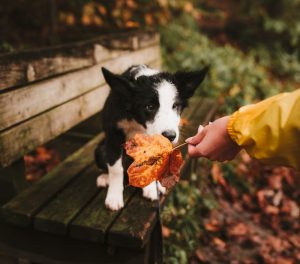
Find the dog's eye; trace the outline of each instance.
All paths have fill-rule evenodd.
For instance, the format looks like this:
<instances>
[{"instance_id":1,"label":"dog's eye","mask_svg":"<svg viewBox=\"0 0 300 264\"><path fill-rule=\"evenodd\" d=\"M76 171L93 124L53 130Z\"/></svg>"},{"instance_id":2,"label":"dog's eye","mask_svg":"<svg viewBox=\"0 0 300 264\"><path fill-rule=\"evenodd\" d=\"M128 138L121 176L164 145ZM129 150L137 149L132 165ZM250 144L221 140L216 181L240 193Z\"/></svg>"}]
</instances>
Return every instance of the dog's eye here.
<instances>
[{"instance_id":1,"label":"dog's eye","mask_svg":"<svg viewBox=\"0 0 300 264\"><path fill-rule=\"evenodd\" d=\"M176 103L173 104L172 108L175 109L179 109L180 108L180 104L176 102Z\"/></svg>"},{"instance_id":2,"label":"dog's eye","mask_svg":"<svg viewBox=\"0 0 300 264\"><path fill-rule=\"evenodd\" d=\"M154 104L150 104L146 105L146 110L150 112L154 111L155 109L155 108Z\"/></svg>"}]
</instances>

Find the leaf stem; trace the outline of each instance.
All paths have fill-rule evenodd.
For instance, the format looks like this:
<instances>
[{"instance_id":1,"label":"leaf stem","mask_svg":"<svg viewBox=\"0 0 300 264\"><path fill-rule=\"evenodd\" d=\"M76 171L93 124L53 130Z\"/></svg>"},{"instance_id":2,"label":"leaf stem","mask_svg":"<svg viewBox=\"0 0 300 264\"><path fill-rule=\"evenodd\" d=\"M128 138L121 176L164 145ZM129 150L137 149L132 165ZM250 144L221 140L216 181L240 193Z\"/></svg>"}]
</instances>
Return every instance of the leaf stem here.
<instances>
[{"instance_id":1,"label":"leaf stem","mask_svg":"<svg viewBox=\"0 0 300 264\"><path fill-rule=\"evenodd\" d=\"M186 141L185 143L183 143L173 148L172 151L175 151L173 150L178 149L188 144Z\"/></svg>"}]
</instances>

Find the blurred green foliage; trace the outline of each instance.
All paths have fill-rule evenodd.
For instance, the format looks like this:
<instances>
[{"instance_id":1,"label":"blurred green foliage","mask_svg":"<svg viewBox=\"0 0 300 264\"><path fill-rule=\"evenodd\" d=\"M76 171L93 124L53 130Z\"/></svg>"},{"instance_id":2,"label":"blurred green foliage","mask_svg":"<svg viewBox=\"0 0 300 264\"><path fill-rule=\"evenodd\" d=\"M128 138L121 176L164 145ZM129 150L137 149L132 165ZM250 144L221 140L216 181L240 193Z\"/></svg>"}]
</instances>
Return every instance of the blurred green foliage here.
<instances>
[{"instance_id":1,"label":"blurred green foliage","mask_svg":"<svg viewBox=\"0 0 300 264\"><path fill-rule=\"evenodd\" d=\"M211 209L216 207L217 205L213 197L209 197L201 191L201 189L187 181L182 180L176 187L168 199L168 203L164 208L162 215L162 221L165 227L170 228L170 234L164 241L164 263L177 264L188 263L191 255L192 255L199 244L199 238L202 232L201 221L201 216L205 209Z\"/></svg>"},{"instance_id":2,"label":"blurred green foliage","mask_svg":"<svg viewBox=\"0 0 300 264\"><path fill-rule=\"evenodd\" d=\"M199 189L194 186L190 186L188 182L181 181L175 189L168 201L168 203L164 209L162 217L164 223L171 228L171 233L167 240L165 240L164 254L166 263L187 263L189 255L191 255L195 249L197 242L197 235L200 232L199 221L195 220L199 217L200 211L200 205L202 204L202 200Z\"/></svg>"},{"instance_id":3,"label":"blurred green foliage","mask_svg":"<svg viewBox=\"0 0 300 264\"><path fill-rule=\"evenodd\" d=\"M300 54L299 56L300 50L296 49L292 51L288 52L280 45L274 45L270 46L260 45L257 44L255 48L253 48L248 52L251 54L258 60L260 64L264 66L269 68L275 75L283 80L293 81L299 83L300 83Z\"/></svg>"},{"instance_id":4,"label":"blurred green foliage","mask_svg":"<svg viewBox=\"0 0 300 264\"><path fill-rule=\"evenodd\" d=\"M239 34L247 38L250 36L254 37L256 43L259 39L263 43L270 45L275 44L279 44L285 47L294 48L298 49L300 41L300 19L299 15L300 5L300 0L265 0L261 1L255 0L244 0L239 2L229 1L230 2L234 2L239 12L236 16L234 20L240 24L248 24L249 28Z\"/></svg>"},{"instance_id":5,"label":"blurred green foliage","mask_svg":"<svg viewBox=\"0 0 300 264\"><path fill-rule=\"evenodd\" d=\"M257 62L256 58L260 53L252 51L248 55L228 44L223 46L219 46L202 33L199 30L197 23L192 17L184 15L161 29L161 41L163 62L166 69L173 71L180 70L196 70L210 64L210 71L201 89L201 95L213 97L217 98L221 97L224 102L222 109L225 113L230 113L242 105L247 104L259 100L277 93L281 91L290 89L292 84L285 82L284 86L280 81L272 77L267 67L271 61L269 57L261 56L265 63Z\"/></svg>"},{"instance_id":6,"label":"blurred green foliage","mask_svg":"<svg viewBox=\"0 0 300 264\"><path fill-rule=\"evenodd\" d=\"M300 18L299 14L300 8L300 0L277 0L279 1L270 0L258 1L244 0L237 3L237 15L233 20L234 24L229 25L235 33L234 34L243 47L252 53L261 62L271 70L278 76L282 78L289 78L300 83ZM239 27L243 29L239 31L235 27Z\"/></svg>"}]
</instances>

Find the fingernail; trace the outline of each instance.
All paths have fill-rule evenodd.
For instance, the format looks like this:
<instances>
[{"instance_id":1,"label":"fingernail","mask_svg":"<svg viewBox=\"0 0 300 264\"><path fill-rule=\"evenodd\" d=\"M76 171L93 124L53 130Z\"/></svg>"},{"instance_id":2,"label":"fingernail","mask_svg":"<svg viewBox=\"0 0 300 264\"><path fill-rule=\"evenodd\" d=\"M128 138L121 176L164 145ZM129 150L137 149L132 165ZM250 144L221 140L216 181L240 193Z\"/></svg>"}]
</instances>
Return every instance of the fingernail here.
<instances>
[{"instance_id":1,"label":"fingernail","mask_svg":"<svg viewBox=\"0 0 300 264\"><path fill-rule=\"evenodd\" d=\"M194 137L190 137L186 139L185 142L190 143L193 138Z\"/></svg>"},{"instance_id":2,"label":"fingernail","mask_svg":"<svg viewBox=\"0 0 300 264\"><path fill-rule=\"evenodd\" d=\"M198 133L200 133L204 128L201 124L198 128Z\"/></svg>"}]
</instances>

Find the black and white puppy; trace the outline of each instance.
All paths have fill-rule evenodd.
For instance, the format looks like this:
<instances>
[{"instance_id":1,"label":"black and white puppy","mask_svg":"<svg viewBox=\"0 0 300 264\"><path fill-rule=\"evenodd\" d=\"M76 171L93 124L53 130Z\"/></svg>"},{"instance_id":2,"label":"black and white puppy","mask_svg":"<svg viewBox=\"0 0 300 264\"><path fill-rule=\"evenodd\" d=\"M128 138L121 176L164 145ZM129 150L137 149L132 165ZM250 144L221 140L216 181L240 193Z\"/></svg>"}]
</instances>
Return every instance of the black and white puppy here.
<instances>
[{"instance_id":1,"label":"black and white puppy","mask_svg":"<svg viewBox=\"0 0 300 264\"><path fill-rule=\"evenodd\" d=\"M127 180L126 173L128 166L132 161L127 155L123 153L123 145L125 141L138 133L142 133L151 135L156 134L161 134L170 140L173 144L177 143L179 136L179 129L180 115L183 109L187 106L188 100L203 80L207 72L207 67L199 71L189 72L178 72L174 74L163 72L150 68L145 65L137 65L129 68L121 75L114 74L106 69L102 68L103 75L111 90L103 109L103 126L106 137L105 141L97 147L95 154L96 162L99 168L105 172L97 178L97 186L102 187L109 186L105 202L105 205L112 210L118 210L124 206L123 197L124 175ZM155 182L143 188L143 196L149 199L154 200L159 199ZM165 193L165 187L159 186L160 192Z\"/></svg>"}]
</instances>

